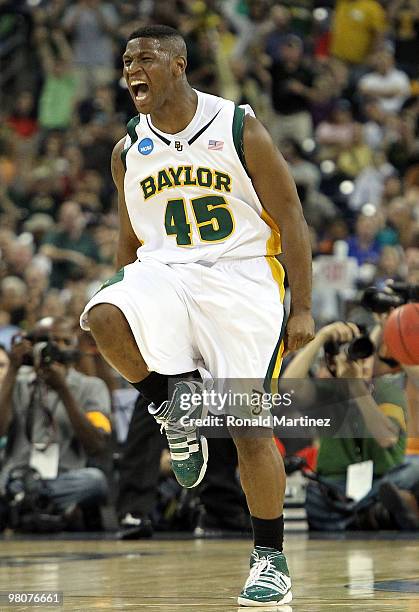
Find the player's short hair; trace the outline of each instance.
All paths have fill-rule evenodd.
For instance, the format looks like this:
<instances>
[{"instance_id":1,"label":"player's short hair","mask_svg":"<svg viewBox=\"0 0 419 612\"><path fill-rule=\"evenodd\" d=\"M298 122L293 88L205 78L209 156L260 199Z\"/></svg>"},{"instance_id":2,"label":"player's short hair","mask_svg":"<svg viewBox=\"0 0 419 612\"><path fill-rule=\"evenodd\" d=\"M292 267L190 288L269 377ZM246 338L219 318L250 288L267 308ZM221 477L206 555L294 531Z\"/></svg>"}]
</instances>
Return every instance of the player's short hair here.
<instances>
[{"instance_id":1,"label":"player's short hair","mask_svg":"<svg viewBox=\"0 0 419 612\"><path fill-rule=\"evenodd\" d=\"M131 33L131 34L128 38L127 42L139 38L150 38L164 41L168 43L172 43L173 50L177 53L187 55L186 44L185 39L179 31L169 26L163 25L149 25L140 28Z\"/></svg>"}]
</instances>

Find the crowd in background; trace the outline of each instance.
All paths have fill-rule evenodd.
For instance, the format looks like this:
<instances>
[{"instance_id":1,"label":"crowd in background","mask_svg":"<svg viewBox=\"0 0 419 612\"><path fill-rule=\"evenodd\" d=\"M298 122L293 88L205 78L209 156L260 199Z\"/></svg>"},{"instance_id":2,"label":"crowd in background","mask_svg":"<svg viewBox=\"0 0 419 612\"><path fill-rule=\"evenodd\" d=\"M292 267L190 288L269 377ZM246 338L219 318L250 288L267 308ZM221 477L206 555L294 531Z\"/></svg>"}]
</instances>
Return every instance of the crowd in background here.
<instances>
[{"instance_id":1,"label":"crowd in background","mask_svg":"<svg viewBox=\"0 0 419 612\"><path fill-rule=\"evenodd\" d=\"M121 76L121 53L130 32L140 25L159 22L178 27L188 42L188 78L194 87L244 103L250 103L280 147L295 179L310 229L315 265L314 307L318 325L342 315L342 305L356 296L356 288L390 278L419 281L419 185L418 94L419 10L414 0L340 0L336 4L302 0L279 3L272 0L152 1L42 0L0 1L1 67L16 66L16 71L3 71L0 140L0 339L7 347L16 327L30 328L41 316L66 314L77 320L81 307L112 272L117 229L115 196L108 164L114 143L124 135L126 122L136 113ZM22 32L26 43L15 48L10 43Z\"/></svg>"},{"instance_id":2,"label":"crowd in background","mask_svg":"<svg viewBox=\"0 0 419 612\"><path fill-rule=\"evenodd\" d=\"M294 177L310 230L314 263L314 314L317 326L347 316L365 286L373 284L380 287L390 279L419 283L419 6L415 0L283 0L113 0L0 0L0 82L1 92L0 151L0 346L0 374L6 369L11 340L19 330L29 331L43 317L68 317L79 337L83 372L101 375L111 390L121 384L101 362L90 337L79 330L78 319L85 304L105 280L113 275L117 235L116 197L109 168L112 147L126 133L126 123L136 112L121 75L121 59L128 35L142 25L160 23L176 27L185 37L188 48L188 80L198 89L251 105L278 145Z\"/></svg>"}]
</instances>

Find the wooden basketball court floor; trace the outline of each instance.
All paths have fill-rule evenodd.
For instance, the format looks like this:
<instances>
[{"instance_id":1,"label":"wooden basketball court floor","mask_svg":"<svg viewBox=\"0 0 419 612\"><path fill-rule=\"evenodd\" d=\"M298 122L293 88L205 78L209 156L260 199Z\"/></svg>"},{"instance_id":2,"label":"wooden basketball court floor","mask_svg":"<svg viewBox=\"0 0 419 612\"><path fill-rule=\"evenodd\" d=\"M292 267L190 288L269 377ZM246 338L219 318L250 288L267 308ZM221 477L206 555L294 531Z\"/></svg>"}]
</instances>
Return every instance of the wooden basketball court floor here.
<instances>
[{"instance_id":1,"label":"wooden basketball court floor","mask_svg":"<svg viewBox=\"0 0 419 612\"><path fill-rule=\"evenodd\" d=\"M0 544L0 589L2 602L7 591L63 591L63 607L55 607L0 604L0 611L37 609L78 611L99 610L133 610L177 612L227 612L247 609L237 607L236 597L247 574L250 540L219 540L159 539L122 542L108 539L56 539L52 537L33 539L1 539ZM294 583L292 605L273 608L282 612L381 611L419 612L419 535L379 539L362 539L359 534L353 539L312 539L306 534L289 534L287 538L286 551ZM261 606L258 610L273 610Z\"/></svg>"}]
</instances>

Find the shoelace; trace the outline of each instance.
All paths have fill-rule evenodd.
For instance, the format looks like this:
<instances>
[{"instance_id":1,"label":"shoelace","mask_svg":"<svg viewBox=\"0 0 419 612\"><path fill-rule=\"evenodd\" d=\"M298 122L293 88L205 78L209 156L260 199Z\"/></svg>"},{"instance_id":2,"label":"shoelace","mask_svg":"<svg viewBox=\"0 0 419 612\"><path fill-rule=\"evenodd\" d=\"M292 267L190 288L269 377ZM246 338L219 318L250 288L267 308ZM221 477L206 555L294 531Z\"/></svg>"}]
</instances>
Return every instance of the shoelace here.
<instances>
[{"instance_id":1,"label":"shoelace","mask_svg":"<svg viewBox=\"0 0 419 612\"><path fill-rule=\"evenodd\" d=\"M269 558L260 559L251 567L249 576L246 582L245 587L246 588L253 586L258 582L260 577L263 572L269 573L269 571L275 570L273 565Z\"/></svg>"},{"instance_id":2,"label":"shoelace","mask_svg":"<svg viewBox=\"0 0 419 612\"><path fill-rule=\"evenodd\" d=\"M157 418L156 419L160 424L160 433L166 432L166 435L172 459L181 460L188 459L191 453L199 452L199 444L198 444L196 428L183 426L180 422L171 421L170 418ZM173 450L185 447L186 446L188 450L183 453L176 452L173 454ZM180 438L184 438L184 442L172 442L175 440L179 440Z\"/></svg>"},{"instance_id":3,"label":"shoelace","mask_svg":"<svg viewBox=\"0 0 419 612\"><path fill-rule=\"evenodd\" d=\"M264 557L255 562L251 568L249 576L245 584L245 590L251 587L256 586L274 588L285 594L289 587L283 575L273 564L269 557Z\"/></svg>"}]
</instances>

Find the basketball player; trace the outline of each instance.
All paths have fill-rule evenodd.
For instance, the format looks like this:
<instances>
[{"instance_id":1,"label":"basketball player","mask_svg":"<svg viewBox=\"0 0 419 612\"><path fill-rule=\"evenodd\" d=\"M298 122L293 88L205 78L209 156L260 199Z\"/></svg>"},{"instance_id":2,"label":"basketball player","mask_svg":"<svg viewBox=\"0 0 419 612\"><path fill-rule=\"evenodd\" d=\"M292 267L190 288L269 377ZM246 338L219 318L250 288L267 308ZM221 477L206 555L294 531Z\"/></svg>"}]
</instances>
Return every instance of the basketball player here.
<instances>
[{"instance_id":1,"label":"basketball player","mask_svg":"<svg viewBox=\"0 0 419 612\"><path fill-rule=\"evenodd\" d=\"M311 257L307 229L294 184L285 163L264 127L256 120L250 108L237 108L233 102L192 89L185 75L187 56L185 42L178 32L166 26L149 26L132 33L123 56L125 81L138 113L128 124L126 137L117 144L112 155L112 173L118 191L120 229L117 256L119 270L88 303L81 317L81 326L91 331L104 358L152 402L149 410L164 428L171 453L174 473L182 486L195 487L204 477L207 460L207 443L192 422L203 415L202 405L191 405L186 413L180 399L185 392L196 392L201 382L177 382L172 398L167 398L167 377L197 370L209 373L213 379L277 379L283 352L297 350L313 338L314 327L311 315ZM271 436L261 436L254 430L251 435L234 437L238 452L241 481L251 514L255 541L250 574L237 602L243 606L282 605L291 601L291 581L283 552L283 502L285 479L282 461ZM284 271L274 256L280 252L280 230L292 299L290 316L284 331ZM191 417L187 424L182 416Z\"/></svg>"}]
</instances>

